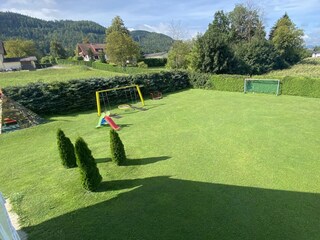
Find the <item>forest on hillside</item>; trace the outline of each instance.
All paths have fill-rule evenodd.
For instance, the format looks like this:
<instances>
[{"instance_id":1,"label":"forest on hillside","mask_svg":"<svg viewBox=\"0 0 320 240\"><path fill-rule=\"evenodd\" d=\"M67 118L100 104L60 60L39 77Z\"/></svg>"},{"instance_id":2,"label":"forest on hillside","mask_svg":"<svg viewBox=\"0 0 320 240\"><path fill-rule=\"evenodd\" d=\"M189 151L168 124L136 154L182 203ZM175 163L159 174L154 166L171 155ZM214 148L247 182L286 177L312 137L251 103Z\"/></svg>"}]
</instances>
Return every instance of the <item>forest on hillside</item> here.
<instances>
[{"instance_id":1,"label":"forest on hillside","mask_svg":"<svg viewBox=\"0 0 320 240\"><path fill-rule=\"evenodd\" d=\"M41 55L47 55L50 50L50 42L55 41L59 42L64 47L70 57L74 54L75 47L77 43L81 43L85 39L93 43L101 43L105 42L105 32L106 28L92 21L75 21L69 20L47 21L11 12L0 12L0 20L1 24L0 33L0 41L5 41L11 39L22 39L34 41ZM142 52L145 53L164 52L169 50L173 42L173 39L163 34L156 33L152 33L145 31L132 31L131 34L134 40L139 43Z\"/></svg>"}]
</instances>

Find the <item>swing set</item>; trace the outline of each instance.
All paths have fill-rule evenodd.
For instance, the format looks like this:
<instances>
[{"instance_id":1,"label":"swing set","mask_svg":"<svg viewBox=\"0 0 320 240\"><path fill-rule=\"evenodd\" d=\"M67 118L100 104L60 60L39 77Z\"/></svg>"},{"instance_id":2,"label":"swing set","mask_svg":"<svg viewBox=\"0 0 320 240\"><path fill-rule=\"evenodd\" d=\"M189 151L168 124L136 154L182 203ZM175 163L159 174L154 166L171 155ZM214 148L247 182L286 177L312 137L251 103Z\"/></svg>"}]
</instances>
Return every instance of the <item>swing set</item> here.
<instances>
[{"instance_id":1,"label":"swing set","mask_svg":"<svg viewBox=\"0 0 320 240\"><path fill-rule=\"evenodd\" d=\"M110 102L110 100L108 96L108 92L115 92L117 95L116 91L119 90L124 90L126 98L130 97L131 101L136 100L137 100L137 97L136 92L137 92L141 101L141 107L145 106L144 105L144 100L140 90L140 87L137 85L129 85L131 86L126 86L108 89L104 90L96 91L96 96L97 112L98 116L101 116L101 98L104 105L105 111L106 112L107 112L107 108L108 106L109 110L111 109ZM118 106L119 109L121 109L125 110L130 108L135 109L141 109L136 107L135 107L130 104L123 104Z\"/></svg>"}]
</instances>

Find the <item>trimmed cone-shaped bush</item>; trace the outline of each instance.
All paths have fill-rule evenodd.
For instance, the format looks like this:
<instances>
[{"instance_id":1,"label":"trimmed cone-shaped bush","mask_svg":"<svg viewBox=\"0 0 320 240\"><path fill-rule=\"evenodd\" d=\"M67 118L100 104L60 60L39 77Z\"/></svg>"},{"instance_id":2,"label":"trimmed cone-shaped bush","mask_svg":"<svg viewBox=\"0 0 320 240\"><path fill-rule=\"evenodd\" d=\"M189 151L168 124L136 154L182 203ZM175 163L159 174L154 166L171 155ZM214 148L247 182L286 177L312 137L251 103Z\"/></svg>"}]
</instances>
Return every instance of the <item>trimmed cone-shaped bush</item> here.
<instances>
[{"instance_id":1,"label":"trimmed cone-shaped bush","mask_svg":"<svg viewBox=\"0 0 320 240\"><path fill-rule=\"evenodd\" d=\"M110 132L110 145L111 155L112 161L116 163L118 165L122 165L124 164L126 160L126 156L124 146L118 134L115 130L111 129Z\"/></svg>"},{"instance_id":2,"label":"trimmed cone-shaped bush","mask_svg":"<svg viewBox=\"0 0 320 240\"><path fill-rule=\"evenodd\" d=\"M80 137L76 140L75 147L75 151L77 159L77 164L80 170L82 184L85 189L91 191L95 191L102 180L102 178L97 167L95 160L92 155L91 151L88 147L87 143Z\"/></svg>"},{"instance_id":3,"label":"trimmed cone-shaped bush","mask_svg":"<svg viewBox=\"0 0 320 240\"><path fill-rule=\"evenodd\" d=\"M77 166L76 162L76 158L74 150L74 147L71 141L68 137L65 136L64 132L60 129L58 129L57 132L57 143L60 156L63 166L67 168L72 168Z\"/></svg>"}]
</instances>

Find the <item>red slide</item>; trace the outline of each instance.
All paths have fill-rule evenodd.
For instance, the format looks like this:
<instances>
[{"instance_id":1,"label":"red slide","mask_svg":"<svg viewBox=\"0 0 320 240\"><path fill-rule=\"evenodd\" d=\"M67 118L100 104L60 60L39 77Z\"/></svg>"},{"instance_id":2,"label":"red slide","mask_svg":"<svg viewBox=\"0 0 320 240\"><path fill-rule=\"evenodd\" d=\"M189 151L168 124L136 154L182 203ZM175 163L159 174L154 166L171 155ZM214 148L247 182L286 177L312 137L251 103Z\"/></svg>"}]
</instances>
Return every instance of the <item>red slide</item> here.
<instances>
[{"instance_id":1,"label":"red slide","mask_svg":"<svg viewBox=\"0 0 320 240\"><path fill-rule=\"evenodd\" d=\"M113 129L117 131L118 130L120 130L120 127L112 120L113 119L108 116L103 117L105 118L105 119Z\"/></svg>"}]
</instances>

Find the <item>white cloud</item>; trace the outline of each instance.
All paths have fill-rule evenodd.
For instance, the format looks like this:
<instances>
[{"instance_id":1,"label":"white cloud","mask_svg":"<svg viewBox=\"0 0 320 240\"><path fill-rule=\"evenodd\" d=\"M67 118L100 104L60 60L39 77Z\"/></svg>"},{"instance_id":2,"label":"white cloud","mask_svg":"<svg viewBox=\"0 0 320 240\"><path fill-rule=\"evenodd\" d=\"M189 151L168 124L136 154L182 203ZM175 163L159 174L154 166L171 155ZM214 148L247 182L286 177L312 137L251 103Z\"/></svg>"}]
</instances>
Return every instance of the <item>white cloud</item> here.
<instances>
[{"instance_id":1,"label":"white cloud","mask_svg":"<svg viewBox=\"0 0 320 240\"><path fill-rule=\"evenodd\" d=\"M29 16L45 20L55 20L59 19L60 11L56 9L52 9L44 8L37 10L31 10L25 9L23 10L14 8L6 9L2 8L0 11L2 11L6 12L6 11L18 13Z\"/></svg>"}]
</instances>

